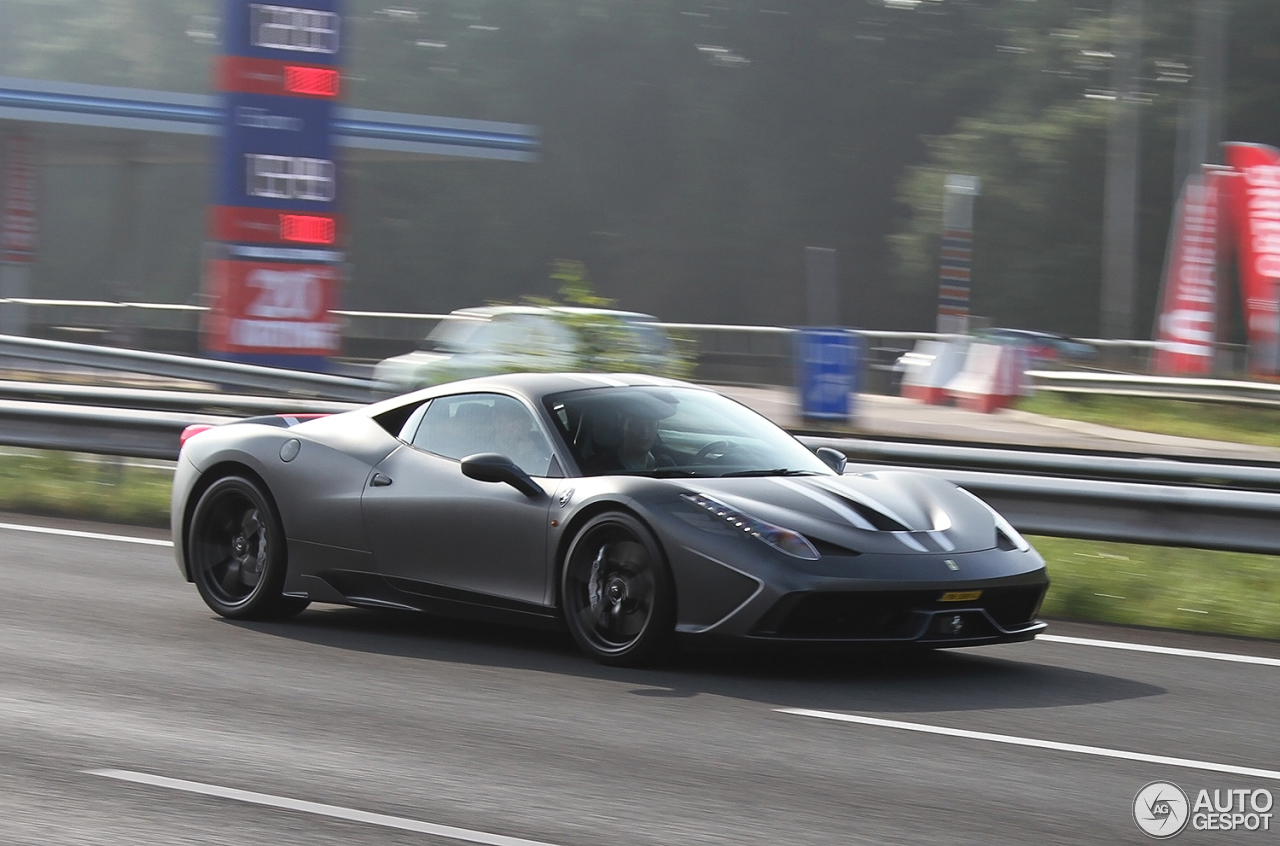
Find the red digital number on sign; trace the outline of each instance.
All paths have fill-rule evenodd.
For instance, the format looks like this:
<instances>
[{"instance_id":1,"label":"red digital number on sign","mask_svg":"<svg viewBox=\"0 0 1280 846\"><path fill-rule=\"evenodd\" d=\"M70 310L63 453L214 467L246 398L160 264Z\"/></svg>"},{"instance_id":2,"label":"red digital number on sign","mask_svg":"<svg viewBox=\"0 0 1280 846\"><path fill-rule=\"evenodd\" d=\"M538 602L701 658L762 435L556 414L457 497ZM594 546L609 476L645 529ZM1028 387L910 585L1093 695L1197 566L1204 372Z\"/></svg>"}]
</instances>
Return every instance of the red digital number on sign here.
<instances>
[{"instance_id":1,"label":"red digital number on sign","mask_svg":"<svg viewBox=\"0 0 1280 846\"><path fill-rule=\"evenodd\" d=\"M340 77L338 70L327 68L289 65L285 67L285 88L288 93L320 97L337 97L339 93Z\"/></svg>"},{"instance_id":2,"label":"red digital number on sign","mask_svg":"<svg viewBox=\"0 0 1280 846\"><path fill-rule=\"evenodd\" d=\"M336 242L336 225L333 218L313 215L283 214L280 217L280 237L282 241L296 243L332 245Z\"/></svg>"}]
</instances>

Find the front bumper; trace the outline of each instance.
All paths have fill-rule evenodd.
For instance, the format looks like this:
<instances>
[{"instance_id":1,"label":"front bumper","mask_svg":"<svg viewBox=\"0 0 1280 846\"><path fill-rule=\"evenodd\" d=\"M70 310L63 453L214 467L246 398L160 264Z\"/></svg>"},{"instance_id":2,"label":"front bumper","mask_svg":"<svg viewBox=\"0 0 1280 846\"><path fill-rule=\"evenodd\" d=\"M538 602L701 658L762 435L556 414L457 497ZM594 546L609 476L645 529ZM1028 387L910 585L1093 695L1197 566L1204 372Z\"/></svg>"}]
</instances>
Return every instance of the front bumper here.
<instances>
[{"instance_id":1,"label":"front bumper","mask_svg":"<svg viewBox=\"0 0 1280 846\"><path fill-rule=\"evenodd\" d=\"M763 644L912 644L933 647L968 646L1030 640L1047 626L1037 618L1049 582L1042 558L1034 552L991 550L951 555L827 557L818 562L738 569L720 560L701 555L704 571L713 560L718 573L702 573L701 581L715 583L718 590L699 593L697 598L713 596L720 600L714 612L696 615L698 603L681 588L681 620L676 629L686 642L736 641ZM693 562L681 556L678 574Z\"/></svg>"},{"instance_id":2,"label":"front bumper","mask_svg":"<svg viewBox=\"0 0 1280 846\"><path fill-rule=\"evenodd\" d=\"M748 638L761 640L812 641L905 642L934 645L967 645L1029 639L1046 626L1035 619L1047 587L1044 583L1000 586L964 592L980 594L974 598L955 601L956 591L934 590L880 590L800 592L785 595L746 633Z\"/></svg>"}]
</instances>

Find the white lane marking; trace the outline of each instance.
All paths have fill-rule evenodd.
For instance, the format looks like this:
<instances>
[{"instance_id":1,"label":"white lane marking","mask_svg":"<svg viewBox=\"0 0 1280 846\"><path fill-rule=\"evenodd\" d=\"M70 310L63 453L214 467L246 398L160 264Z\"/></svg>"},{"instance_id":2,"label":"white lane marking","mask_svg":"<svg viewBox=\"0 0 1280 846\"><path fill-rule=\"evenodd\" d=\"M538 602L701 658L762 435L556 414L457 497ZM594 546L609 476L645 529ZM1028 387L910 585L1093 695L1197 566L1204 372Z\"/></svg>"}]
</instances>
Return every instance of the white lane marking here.
<instances>
[{"instance_id":1,"label":"white lane marking","mask_svg":"<svg viewBox=\"0 0 1280 846\"><path fill-rule=\"evenodd\" d=\"M1036 640L1071 645L1094 647L1185 657L1206 659L1267 666L1280 667L1280 659L1264 657L1186 649L1151 645L1043 634L1037 636Z\"/></svg>"},{"instance_id":2,"label":"white lane marking","mask_svg":"<svg viewBox=\"0 0 1280 846\"><path fill-rule=\"evenodd\" d=\"M840 713L794 708L779 708L774 710L781 713L872 726L1021 746L1155 764L1276 780L1280 780L1280 771L1202 761L1031 738L999 734Z\"/></svg>"},{"instance_id":3,"label":"white lane marking","mask_svg":"<svg viewBox=\"0 0 1280 846\"><path fill-rule=\"evenodd\" d=\"M552 846L552 844L404 818L255 792L131 771L111 769L84 770L86 774L151 786L192 793L367 824L492 846Z\"/></svg>"},{"instance_id":4,"label":"white lane marking","mask_svg":"<svg viewBox=\"0 0 1280 846\"><path fill-rule=\"evenodd\" d=\"M172 547L174 543L170 540L152 539L54 528L5 523L0 523L0 530L22 531L42 534L130 543L155 546Z\"/></svg>"}]
</instances>

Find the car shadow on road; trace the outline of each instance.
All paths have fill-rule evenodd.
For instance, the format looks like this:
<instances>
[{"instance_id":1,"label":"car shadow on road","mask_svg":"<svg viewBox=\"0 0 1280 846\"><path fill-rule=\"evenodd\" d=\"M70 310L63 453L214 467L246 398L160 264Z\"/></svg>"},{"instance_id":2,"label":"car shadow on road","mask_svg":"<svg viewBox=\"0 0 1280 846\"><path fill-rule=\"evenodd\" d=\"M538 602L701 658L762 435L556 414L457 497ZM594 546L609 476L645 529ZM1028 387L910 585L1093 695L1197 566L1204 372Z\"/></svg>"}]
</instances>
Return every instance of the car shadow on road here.
<instances>
[{"instance_id":1,"label":"car shadow on road","mask_svg":"<svg viewBox=\"0 0 1280 846\"><path fill-rule=\"evenodd\" d=\"M889 713L1044 708L1120 701L1162 695L1167 689L1102 669L1089 670L1046 662L1051 655L1033 643L971 649L927 651L865 650L817 654L774 654L746 651L719 653L677 652L656 667L640 669L603 667L581 653L566 633L443 619L417 613L324 607L310 610L286 624L229 623L284 638L328 648L419 660L613 681L629 695L651 698L688 698L710 695L810 709ZM1101 666L1106 657L1090 654L1084 659Z\"/></svg>"}]
</instances>

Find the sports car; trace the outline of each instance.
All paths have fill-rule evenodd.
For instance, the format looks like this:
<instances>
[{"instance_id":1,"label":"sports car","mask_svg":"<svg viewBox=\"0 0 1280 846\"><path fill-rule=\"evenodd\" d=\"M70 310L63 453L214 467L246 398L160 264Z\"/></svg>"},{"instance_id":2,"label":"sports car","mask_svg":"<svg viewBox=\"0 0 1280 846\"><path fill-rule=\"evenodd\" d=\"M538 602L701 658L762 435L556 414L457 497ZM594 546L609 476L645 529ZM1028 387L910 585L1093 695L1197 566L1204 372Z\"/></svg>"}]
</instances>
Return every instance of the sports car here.
<instances>
[{"instance_id":1,"label":"sports car","mask_svg":"<svg viewBox=\"0 0 1280 846\"><path fill-rule=\"evenodd\" d=\"M652 660L675 643L792 645L899 644L951 648L1031 639L1046 626L1036 618L1048 581L1043 559L1001 516L974 495L934 476L879 467L847 468L844 454L826 447L813 452L764 417L710 389L658 377L615 374L507 374L441 385L315 419L280 418L216 426L184 440L173 484L172 527L178 568L214 612L233 619L286 619L313 602L405 609L565 628L583 650L601 662L625 666Z\"/></svg>"}]
</instances>

